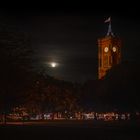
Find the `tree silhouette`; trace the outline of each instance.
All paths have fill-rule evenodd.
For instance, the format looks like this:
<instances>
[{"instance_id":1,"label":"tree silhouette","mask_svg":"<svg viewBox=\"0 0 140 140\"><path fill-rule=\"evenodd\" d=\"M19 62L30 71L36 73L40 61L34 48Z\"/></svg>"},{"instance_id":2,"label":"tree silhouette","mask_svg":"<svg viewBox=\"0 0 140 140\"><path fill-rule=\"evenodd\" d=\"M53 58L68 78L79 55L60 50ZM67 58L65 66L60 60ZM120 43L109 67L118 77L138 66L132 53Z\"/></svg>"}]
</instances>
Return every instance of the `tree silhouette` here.
<instances>
[{"instance_id":1,"label":"tree silhouette","mask_svg":"<svg viewBox=\"0 0 140 140\"><path fill-rule=\"evenodd\" d=\"M27 86L27 82L29 79L28 75L30 74L29 70L31 67L31 59L32 51L30 41L28 36L23 33L19 32L12 31L9 29L4 28L0 30L0 59L1 63L0 74L1 79L0 80L0 92L1 102L0 100L1 106L1 110L6 113L12 106L19 103L19 99L20 93Z\"/></svg>"},{"instance_id":2,"label":"tree silhouette","mask_svg":"<svg viewBox=\"0 0 140 140\"><path fill-rule=\"evenodd\" d=\"M134 63L126 62L123 63L114 67L109 71L108 72L106 76L101 82L98 92L100 95L100 99L110 106L110 107L114 108L118 108L124 110L131 110L140 109L140 105L139 102L140 98L139 91L140 93L139 84L140 75L138 74L140 69L140 64L138 63L132 62Z\"/></svg>"}]
</instances>

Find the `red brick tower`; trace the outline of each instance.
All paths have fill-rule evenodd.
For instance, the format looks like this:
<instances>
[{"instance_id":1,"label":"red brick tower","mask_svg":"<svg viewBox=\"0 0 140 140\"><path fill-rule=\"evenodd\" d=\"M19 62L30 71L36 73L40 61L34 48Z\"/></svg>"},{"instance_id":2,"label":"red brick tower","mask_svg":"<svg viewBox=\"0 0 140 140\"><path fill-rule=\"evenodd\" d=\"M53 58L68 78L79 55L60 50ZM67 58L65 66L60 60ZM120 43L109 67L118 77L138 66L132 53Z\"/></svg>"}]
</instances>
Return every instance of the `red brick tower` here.
<instances>
[{"instance_id":1,"label":"red brick tower","mask_svg":"<svg viewBox=\"0 0 140 140\"><path fill-rule=\"evenodd\" d=\"M101 79L107 74L105 73L115 65L119 64L121 61L121 41L119 37L114 36L114 35L111 29L111 18L109 18L104 22L108 22L109 24L107 35L103 38L98 39L98 79Z\"/></svg>"}]
</instances>

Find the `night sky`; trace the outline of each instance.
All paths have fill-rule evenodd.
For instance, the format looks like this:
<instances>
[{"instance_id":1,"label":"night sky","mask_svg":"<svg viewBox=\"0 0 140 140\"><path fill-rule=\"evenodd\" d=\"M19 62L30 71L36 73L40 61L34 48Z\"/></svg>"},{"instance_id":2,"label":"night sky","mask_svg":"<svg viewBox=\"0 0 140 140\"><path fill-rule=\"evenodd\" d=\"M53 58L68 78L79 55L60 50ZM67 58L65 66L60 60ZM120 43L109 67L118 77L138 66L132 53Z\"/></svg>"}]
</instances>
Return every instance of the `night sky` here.
<instances>
[{"instance_id":1,"label":"night sky","mask_svg":"<svg viewBox=\"0 0 140 140\"><path fill-rule=\"evenodd\" d=\"M23 32L29 35L31 40L32 47L35 53L33 57L37 61L33 63L35 71L39 71L42 67L45 68L47 74L59 79L76 82L83 82L87 80L93 80L97 79L97 67L98 63L97 54L98 52L97 39L106 35L108 27L108 24L103 23L110 15L112 19L112 29L115 35L121 37L123 42L122 51L122 61L138 61L140 54L140 21L139 16L137 10L133 8L125 11L119 11L112 10L108 11L100 10L94 10L91 8L89 9L68 9L70 10L58 9L45 10L39 9L37 10L33 9L27 10L25 9L9 11L11 10L1 10L0 18L1 16L0 24L12 29ZM50 67L50 62L56 62L58 65L54 68Z\"/></svg>"}]
</instances>

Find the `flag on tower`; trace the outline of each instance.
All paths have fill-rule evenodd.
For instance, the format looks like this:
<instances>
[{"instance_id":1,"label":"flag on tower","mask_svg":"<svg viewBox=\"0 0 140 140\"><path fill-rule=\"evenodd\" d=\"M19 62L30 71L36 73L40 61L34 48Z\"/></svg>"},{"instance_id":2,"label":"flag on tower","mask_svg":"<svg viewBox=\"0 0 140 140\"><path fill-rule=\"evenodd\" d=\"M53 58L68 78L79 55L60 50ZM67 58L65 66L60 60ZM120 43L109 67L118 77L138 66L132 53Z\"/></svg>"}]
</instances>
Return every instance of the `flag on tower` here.
<instances>
[{"instance_id":1,"label":"flag on tower","mask_svg":"<svg viewBox=\"0 0 140 140\"><path fill-rule=\"evenodd\" d=\"M111 22L111 17L110 17L104 21L105 23L110 22Z\"/></svg>"}]
</instances>

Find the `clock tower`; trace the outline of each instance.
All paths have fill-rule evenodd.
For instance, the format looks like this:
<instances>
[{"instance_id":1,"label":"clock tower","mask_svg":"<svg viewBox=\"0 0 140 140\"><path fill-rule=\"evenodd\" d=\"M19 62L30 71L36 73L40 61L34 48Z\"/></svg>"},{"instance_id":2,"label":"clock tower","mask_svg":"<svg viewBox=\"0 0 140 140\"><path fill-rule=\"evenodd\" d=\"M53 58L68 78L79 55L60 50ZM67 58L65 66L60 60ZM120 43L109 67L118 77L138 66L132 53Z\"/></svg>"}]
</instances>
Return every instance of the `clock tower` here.
<instances>
[{"instance_id":1,"label":"clock tower","mask_svg":"<svg viewBox=\"0 0 140 140\"><path fill-rule=\"evenodd\" d=\"M104 22L108 22L109 23L107 35L105 37L98 39L98 79L103 79L109 69L110 69L115 65L119 64L121 61L121 41L119 37L114 36L114 35L111 29L111 18L109 18Z\"/></svg>"}]
</instances>

